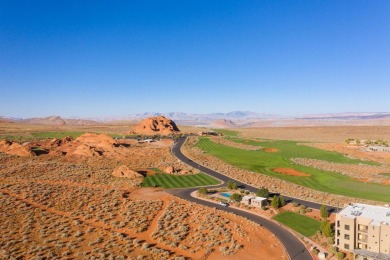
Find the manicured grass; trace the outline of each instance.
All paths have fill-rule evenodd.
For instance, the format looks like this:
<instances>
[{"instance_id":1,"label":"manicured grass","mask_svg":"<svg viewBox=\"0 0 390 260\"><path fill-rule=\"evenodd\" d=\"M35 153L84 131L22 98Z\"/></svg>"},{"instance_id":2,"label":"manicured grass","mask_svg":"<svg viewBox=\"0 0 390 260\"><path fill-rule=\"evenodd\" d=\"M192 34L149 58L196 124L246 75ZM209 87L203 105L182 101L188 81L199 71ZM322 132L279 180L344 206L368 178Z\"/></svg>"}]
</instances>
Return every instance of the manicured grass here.
<instances>
[{"instance_id":1,"label":"manicured grass","mask_svg":"<svg viewBox=\"0 0 390 260\"><path fill-rule=\"evenodd\" d=\"M306 237L308 237L313 236L316 232L320 230L320 222L316 220L309 217L292 212L283 212L273 217L273 219L292 229Z\"/></svg>"},{"instance_id":2,"label":"manicured grass","mask_svg":"<svg viewBox=\"0 0 390 260\"><path fill-rule=\"evenodd\" d=\"M143 187L155 187L153 186L161 187L169 189L170 188L179 188L190 187L203 186L219 184L219 181L203 173L201 173L190 175L175 175L169 174L159 173L154 175L145 177L144 182L140 185Z\"/></svg>"},{"instance_id":3,"label":"manicured grass","mask_svg":"<svg viewBox=\"0 0 390 260\"><path fill-rule=\"evenodd\" d=\"M387 202L390 201L390 186L372 183L363 183L341 174L333 172L320 170L315 168L303 166L292 163L290 159L295 157L310 158L335 162L350 163L352 164L363 163L363 161L351 159L337 153L319 150L315 148L298 145L294 142L286 141L246 142L247 144L258 145L267 148L275 148L279 150L273 154L262 150L250 151L222 145L213 142L208 138L202 137L197 146L211 155L215 156L234 166L244 169L275 177L317 190L347 196ZM311 175L306 177L291 176L274 172L273 168L291 168Z\"/></svg>"},{"instance_id":4,"label":"manicured grass","mask_svg":"<svg viewBox=\"0 0 390 260\"><path fill-rule=\"evenodd\" d=\"M72 138L76 138L83 134L84 134L84 132L70 131L55 131L51 132L34 132L30 134L37 139L43 139L56 138L60 139L63 138L67 136L71 136Z\"/></svg>"},{"instance_id":5,"label":"manicured grass","mask_svg":"<svg viewBox=\"0 0 390 260\"><path fill-rule=\"evenodd\" d=\"M358 164L360 163L372 165L379 165L378 163L369 161L365 161L354 159L349 158L339 153L324 150L308 146L303 145L299 145L298 142L292 141L285 141L281 140L273 141L266 140L264 141L260 141L248 140L240 138L230 138L228 139L235 142L247 144L255 146L259 146L263 148L275 148L278 150L276 155L285 158L304 158L317 159L332 162L339 163Z\"/></svg>"}]
</instances>

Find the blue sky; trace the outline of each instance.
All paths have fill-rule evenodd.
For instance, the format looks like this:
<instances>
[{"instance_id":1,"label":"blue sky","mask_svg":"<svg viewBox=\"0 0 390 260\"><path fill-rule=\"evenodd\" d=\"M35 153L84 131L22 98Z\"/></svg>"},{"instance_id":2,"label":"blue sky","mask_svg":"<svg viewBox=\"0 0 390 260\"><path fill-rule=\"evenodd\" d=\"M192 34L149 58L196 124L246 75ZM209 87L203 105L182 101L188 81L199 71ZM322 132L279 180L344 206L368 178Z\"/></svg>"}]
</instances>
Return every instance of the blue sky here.
<instances>
[{"instance_id":1,"label":"blue sky","mask_svg":"<svg viewBox=\"0 0 390 260\"><path fill-rule=\"evenodd\" d=\"M96 116L123 115L142 112L185 112L194 113L227 112L237 110L292 115L332 112L390 111L390 1L249 1L208 0L186 1L6 1L2 0L0 6L0 115L19 117L45 116L52 115L90 117Z\"/></svg>"}]
</instances>

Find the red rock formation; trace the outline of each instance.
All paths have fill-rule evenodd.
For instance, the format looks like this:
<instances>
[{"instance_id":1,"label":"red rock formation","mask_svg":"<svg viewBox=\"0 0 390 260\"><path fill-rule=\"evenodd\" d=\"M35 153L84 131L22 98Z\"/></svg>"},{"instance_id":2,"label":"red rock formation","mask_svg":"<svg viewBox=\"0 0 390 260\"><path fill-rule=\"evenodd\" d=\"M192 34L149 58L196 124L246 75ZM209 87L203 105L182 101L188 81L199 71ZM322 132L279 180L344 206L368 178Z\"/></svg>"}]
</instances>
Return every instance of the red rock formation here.
<instances>
[{"instance_id":1,"label":"red rock formation","mask_svg":"<svg viewBox=\"0 0 390 260\"><path fill-rule=\"evenodd\" d=\"M174 122L168 118L166 118L163 116L160 116L156 117L152 117L143 119L138 125L134 127L132 133L138 134L153 135L158 134L163 135L167 135L174 134L180 132L180 131Z\"/></svg>"}]
</instances>

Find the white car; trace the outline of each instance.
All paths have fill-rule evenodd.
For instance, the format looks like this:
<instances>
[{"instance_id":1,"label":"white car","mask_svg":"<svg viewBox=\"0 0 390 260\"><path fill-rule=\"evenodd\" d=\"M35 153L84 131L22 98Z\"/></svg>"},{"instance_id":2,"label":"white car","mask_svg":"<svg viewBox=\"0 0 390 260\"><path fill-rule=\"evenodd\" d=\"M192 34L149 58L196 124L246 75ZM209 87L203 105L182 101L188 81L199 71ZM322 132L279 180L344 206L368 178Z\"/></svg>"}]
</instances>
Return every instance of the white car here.
<instances>
[{"instance_id":1,"label":"white car","mask_svg":"<svg viewBox=\"0 0 390 260\"><path fill-rule=\"evenodd\" d=\"M219 202L219 205L226 207L230 206L229 205L228 203L223 202Z\"/></svg>"}]
</instances>

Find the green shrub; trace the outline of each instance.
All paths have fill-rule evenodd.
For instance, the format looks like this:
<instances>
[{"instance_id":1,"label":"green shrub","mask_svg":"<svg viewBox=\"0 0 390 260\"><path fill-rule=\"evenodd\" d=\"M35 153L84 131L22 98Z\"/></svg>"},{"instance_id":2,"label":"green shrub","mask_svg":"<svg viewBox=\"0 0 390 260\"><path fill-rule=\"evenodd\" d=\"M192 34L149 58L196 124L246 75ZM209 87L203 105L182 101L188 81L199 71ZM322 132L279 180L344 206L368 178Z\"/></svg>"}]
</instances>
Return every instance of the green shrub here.
<instances>
[{"instance_id":1,"label":"green shrub","mask_svg":"<svg viewBox=\"0 0 390 260\"><path fill-rule=\"evenodd\" d=\"M337 252L336 255L337 259L341 260L345 258L345 253L341 252Z\"/></svg>"},{"instance_id":2,"label":"green shrub","mask_svg":"<svg viewBox=\"0 0 390 260\"><path fill-rule=\"evenodd\" d=\"M231 200L239 202L241 201L243 196L241 194L233 193L230 197Z\"/></svg>"},{"instance_id":3,"label":"green shrub","mask_svg":"<svg viewBox=\"0 0 390 260\"><path fill-rule=\"evenodd\" d=\"M256 192L256 196L267 198L269 197L269 190L267 188L263 187L261 188Z\"/></svg>"},{"instance_id":4,"label":"green shrub","mask_svg":"<svg viewBox=\"0 0 390 260\"><path fill-rule=\"evenodd\" d=\"M200 189L199 187L198 193L204 195L206 195L208 192L207 188L203 187L201 187Z\"/></svg>"}]
</instances>

